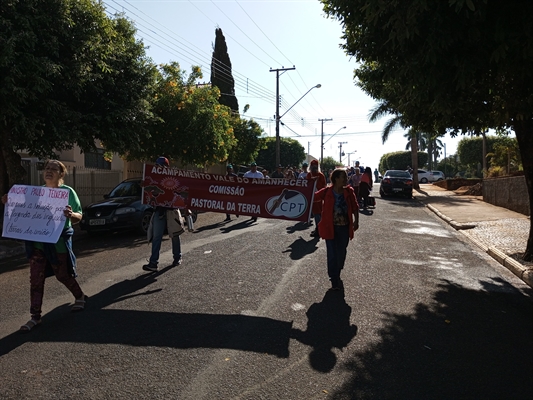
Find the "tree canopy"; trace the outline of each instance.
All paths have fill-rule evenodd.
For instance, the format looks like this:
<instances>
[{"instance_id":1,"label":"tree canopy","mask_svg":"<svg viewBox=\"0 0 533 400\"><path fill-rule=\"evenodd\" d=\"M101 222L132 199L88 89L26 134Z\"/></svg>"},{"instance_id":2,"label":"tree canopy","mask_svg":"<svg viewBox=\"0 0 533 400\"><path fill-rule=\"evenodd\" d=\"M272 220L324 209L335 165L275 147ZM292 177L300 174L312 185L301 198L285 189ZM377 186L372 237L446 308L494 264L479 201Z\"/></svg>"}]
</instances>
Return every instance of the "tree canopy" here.
<instances>
[{"instance_id":1,"label":"tree canopy","mask_svg":"<svg viewBox=\"0 0 533 400\"><path fill-rule=\"evenodd\" d=\"M142 141L148 133L147 125L153 120L149 100L155 75L155 68L145 54L143 43L136 40L134 26L122 16L111 18L106 16L102 4L91 0L12 0L0 2L0 145L3 156L0 162L0 186L5 192L11 184L19 181L24 174L17 151L24 149L35 157L55 157L55 151L71 148L76 144L83 150L94 149L96 140L104 141L106 149L122 153L129 151Z\"/></svg>"},{"instance_id":2,"label":"tree canopy","mask_svg":"<svg viewBox=\"0 0 533 400\"><path fill-rule=\"evenodd\" d=\"M227 160L229 150L237 143L230 123L231 111L228 107L221 105L218 101L220 93L218 88L207 85L196 86L195 82L203 76L199 67L192 67L192 72L187 76L186 72L180 69L179 64L173 63L166 65L162 65L159 72L152 101L154 114L159 118L158 122L149 125L150 137L143 140L139 147L127 152L127 159L152 160L163 154L170 158L178 160L186 164L202 165L209 165Z\"/></svg>"},{"instance_id":3,"label":"tree canopy","mask_svg":"<svg viewBox=\"0 0 533 400\"><path fill-rule=\"evenodd\" d=\"M518 0L500 1L474 0L424 1L322 0L326 14L341 21L343 28L343 49L361 64L355 71L357 85L378 101L392 114L401 116L404 125L412 127L416 131L478 132L487 128L510 128L514 130L520 149L530 198L533 198L533 126L533 24L533 2ZM531 229L524 259L533 260L533 229ZM533 203L529 203L533 214Z\"/></svg>"},{"instance_id":4,"label":"tree canopy","mask_svg":"<svg viewBox=\"0 0 533 400\"><path fill-rule=\"evenodd\" d=\"M298 141L290 138L280 138L280 159L283 166L300 166L305 159L305 149ZM274 171L276 168L276 137L268 137L262 139L262 144L256 159L257 164L264 167L270 171Z\"/></svg>"}]
</instances>

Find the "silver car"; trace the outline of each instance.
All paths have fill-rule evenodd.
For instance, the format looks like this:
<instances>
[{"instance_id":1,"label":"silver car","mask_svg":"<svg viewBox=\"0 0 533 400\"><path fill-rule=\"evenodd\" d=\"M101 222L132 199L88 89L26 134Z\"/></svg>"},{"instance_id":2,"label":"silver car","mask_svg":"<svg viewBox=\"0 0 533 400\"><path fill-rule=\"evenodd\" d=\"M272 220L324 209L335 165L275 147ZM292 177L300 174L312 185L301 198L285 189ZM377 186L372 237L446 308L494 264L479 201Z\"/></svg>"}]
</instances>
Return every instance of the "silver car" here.
<instances>
[{"instance_id":1,"label":"silver car","mask_svg":"<svg viewBox=\"0 0 533 400\"><path fill-rule=\"evenodd\" d=\"M419 183L424 183L433 182L433 174L431 171L421 170L423 169L418 169L418 179ZM412 173L411 176L414 180Z\"/></svg>"},{"instance_id":2,"label":"silver car","mask_svg":"<svg viewBox=\"0 0 533 400\"><path fill-rule=\"evenodd\" d=\"M443 172L441 171L435 170L437 171L431 171L432 175L432 179L431 182L433 182L440 181L445 179L445 176Z\"/></svg>"}]
</instances>

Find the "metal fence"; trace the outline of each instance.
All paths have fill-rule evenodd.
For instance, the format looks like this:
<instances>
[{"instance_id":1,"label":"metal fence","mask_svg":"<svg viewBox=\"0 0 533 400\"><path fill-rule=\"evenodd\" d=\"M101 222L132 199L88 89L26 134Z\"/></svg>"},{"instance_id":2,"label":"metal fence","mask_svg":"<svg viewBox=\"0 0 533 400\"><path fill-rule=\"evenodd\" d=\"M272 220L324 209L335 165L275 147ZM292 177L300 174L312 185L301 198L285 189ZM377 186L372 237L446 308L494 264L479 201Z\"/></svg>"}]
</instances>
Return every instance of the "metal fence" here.
<instances>
[{"instance_id":1,"label":"metal fence","mask_svg":"<svg viewBox=\"0 0 533 400\"><path fill-rule=\"evenodd\" d=\"M83 207L89 204L102 199L104 195L109 193L115 186L123 180L125 175L123 170L113 170L89 168L76 166L77 167L67 167L68 172L64 179L64 183L74 189L78 196ZM44 180L42 174L43 163L33 163L23 160L22 165L27 170L27 175L24 184L37 186L44 185ZM138 177L142 177L142 171L127 170L127 176Z\"/></svg>"}]
</instances>

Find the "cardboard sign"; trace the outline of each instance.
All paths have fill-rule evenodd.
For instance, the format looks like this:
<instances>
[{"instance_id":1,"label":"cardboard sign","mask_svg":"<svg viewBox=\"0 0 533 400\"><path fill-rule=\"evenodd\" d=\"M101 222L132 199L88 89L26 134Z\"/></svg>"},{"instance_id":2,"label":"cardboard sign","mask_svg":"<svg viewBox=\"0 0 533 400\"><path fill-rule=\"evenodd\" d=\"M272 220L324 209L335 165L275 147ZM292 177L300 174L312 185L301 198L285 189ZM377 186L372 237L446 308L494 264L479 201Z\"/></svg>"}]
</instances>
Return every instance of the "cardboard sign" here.
<instances>
[{"instance_id":1,"label":"cardboard sign","mask_svg":"<svg viewBox=\"0 0 533 400\"><path fill-rule=\"evenodd\" d=\"M50 188L41 186L13 185L8 194L8 201L5 205L2 237L5 237L45 243L56 243L62 233L66 220L63 211L68 204L69 194L69 189Z\"/></svg>"},{"instance_id":2,"label":"cardboard sign","mask_svg":"<svg viewBox=\"0 0 533 400\"><path fill-rule=\"evenodd\" d=\"M258 217L302 221L309 221L316 182L304 179L293 179L277 178L260 179L229 176L182 170L156 165L145 164L144 171L143 204L173 208L187 208L204 211L243 215Z\"/></svg>"}]
</instances>

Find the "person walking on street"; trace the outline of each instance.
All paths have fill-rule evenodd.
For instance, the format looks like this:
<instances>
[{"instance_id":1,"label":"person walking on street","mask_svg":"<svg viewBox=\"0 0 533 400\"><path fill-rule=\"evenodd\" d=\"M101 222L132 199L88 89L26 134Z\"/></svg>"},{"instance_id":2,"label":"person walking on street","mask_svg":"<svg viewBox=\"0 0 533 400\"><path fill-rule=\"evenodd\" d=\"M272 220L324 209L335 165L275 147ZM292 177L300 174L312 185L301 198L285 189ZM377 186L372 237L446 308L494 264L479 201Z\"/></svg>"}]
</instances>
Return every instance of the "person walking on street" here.
<instances>
[{"instance_id":1,"label":"person walking on street","mask_svg":"<svg viewBox=\"0 0 533 400\"><path fill-rule=\"evenodd\" d=\"M162 241L164 233L167 228L167 211L171 211L175 209L167 207L156 206L151 222L151 243L152 241L151 254L148 264L142 266L143 271L156 272L158 269L158 263ZM179 235L170 235L170 231L168 236L171 236L173 258L172 267L180 265L182 263L181 242ZM156 160L156 164L165 167L169 167L169 160L165 157L160 157Z\"/></svg>"},{"instance_id":2,"label":"person walking on street","mask_svg":"<svg viewBox=\"0 0 533 400\"><path fill-rule=\"evenodd\" d=\"M265 179L263 174L257 170L257 166L256 162L252 162L250 165L250 170L246 172L243 176L244 178L259 179ZM257 221L257 217L251 217L252 222L256 222Z\"/></svg>"},{"instance_id":3,"label":"person walking on street","mask_svg":"<svg viewBox=\"0 0 533 400\"><path fill-rule=\"evenodd\" d=\"M314 198L322 203L322 217L318 225L320 237L326 241L327 259L327 268L332 290L339 290L343 289L343 285L340 275L341 271L344 267L349 241L353 239L354 233L359 227L359 207L352 188L347 185L347 174L345 169L341 168L336 168L331 175L331 185L316 192Z\"/></svg>"},{"instance_id":4,"label":"person walking on street","mask_svg":"<svg viewBox=\"0 0 533 400\"><path fill-rule=\"evenodd\" d=\"M44 286L46 277L53 275L71 292L75 300L71 310L75 312L84 310L87 298L80 287L76 279L76 258L72 250L72 236L74 231L72 225L80 222L82 218L82 208L76 192L70 187L64 184L64 178L67 172L65 165L58 160L50 160L44 165L43 176L46 187L51 188L67 189L69 193L68 204L62 212L66 219L61 235L55 244L25 241L26 253L30 266L30 320L25 324L21 326L19 331L25 333L30 331L41 323L42 305L44 293ZM8 195L2 195L2 203L7 204Z\"/></svg>"},{"instance_id":5,"label":"person walking on street","mask_svg":"<svg viewBox=\"0 0 533 400\"><path fill-rule=\"evenodd\" d=\"M312 160L310 164L310 171L307 176L307 179L311 181L311 183L316 182L315 190L319 190L326 187L326 179L324 175L320 170L318 160ZM312 207L312 212L315 222L315 230L309 235L312 237L318 237L318 223L320 222L322 207L322 202L315 198Z\"/></svg>"},{"instance_id":6,"label":"person walking on street","mask_svg":"<svg viewBox=\"0 0 533 400\"><path fill-rule=\"evenodd\" d=\"M228 164L226 168L226 176L231 176L235 178L236 178L239 176L233 172L233 168L232 164ZM226 214L226 218L225 221L231 221L231 219L230 214ZM240 215L236 215L237 219L239 216Z\"/></svg>"},{"instance_id":7,"label":"person walking on street","mask_svg":"<svg viewBox=\"0 0 533 400\"><path fill-rule=\"evenodd\" d=\"M350 186L352 187L356 196L356 198L359 198L359 187L362 176L362 175L359 168L355 168L353 173L350 178L349 181Z\"/></svg>"},{"instance_id":8,"label":"person walking on street","mask_svg":"<svg viewBox=\"0 0 533 400\"><path fill-rule=\"evenodd\" d=\"M377 168L375 168L374 172L374 176L375 178L374 183L379 183L379 172Z\"/></svg>"},{"instance_id":9,"label":"person walking on street","mask_svg":"<svg viewBox=\"0 0 533 400\"><path fill-rule=\"evenodd\" d=\"M368 198L370 194L373 184L372 183L372 171L370 167L366 167L361 179L359 187L359 197L363 202L363 209L367 209L368 205Z\"/></svg>"}]
</instances>

